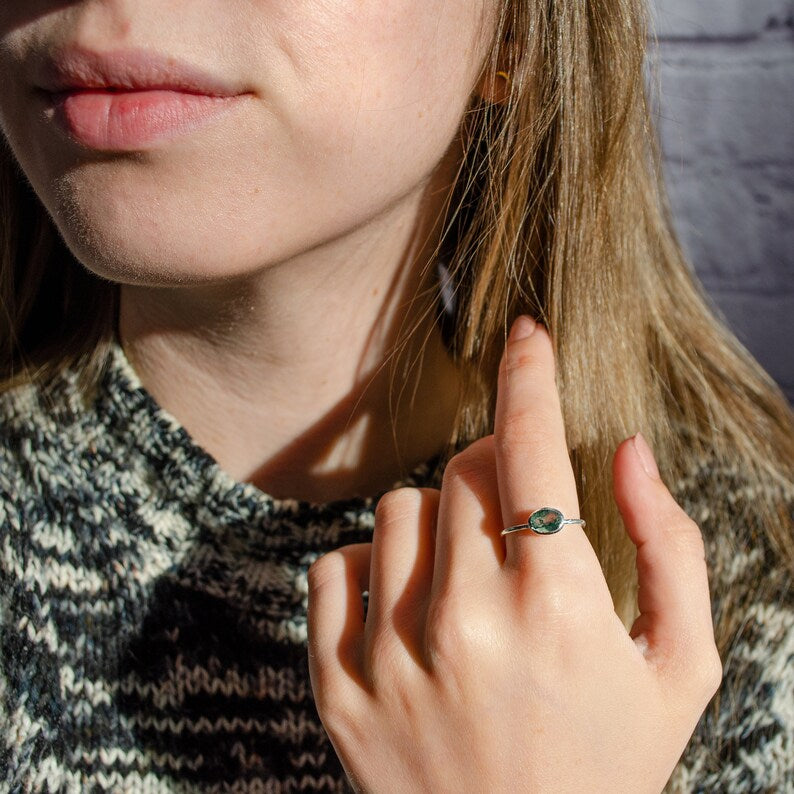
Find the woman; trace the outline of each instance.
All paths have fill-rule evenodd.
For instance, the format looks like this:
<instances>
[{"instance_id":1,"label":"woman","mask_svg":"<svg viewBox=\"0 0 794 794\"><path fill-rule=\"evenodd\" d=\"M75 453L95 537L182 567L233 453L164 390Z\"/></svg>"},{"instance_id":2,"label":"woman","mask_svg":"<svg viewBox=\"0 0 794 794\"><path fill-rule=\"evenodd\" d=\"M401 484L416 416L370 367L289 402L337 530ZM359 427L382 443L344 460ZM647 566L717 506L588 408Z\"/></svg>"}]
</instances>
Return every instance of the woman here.
<instances>
[{"instance_id":1,"label":"woman","mask_svg":"<svg viewBox=\"0 0 794 794\"><path fill-rule=\"evenodd\" d=\"M793 609L791 595L792 420L787 405L768 377L712 315L673 238L663 200L643 89L644 9L639 0L470 2L189 2L41 2L0 6L3 217L2 676L2 779L10 791L100 791L772 791L791 785Z\"/></svg>"}]
</instances>

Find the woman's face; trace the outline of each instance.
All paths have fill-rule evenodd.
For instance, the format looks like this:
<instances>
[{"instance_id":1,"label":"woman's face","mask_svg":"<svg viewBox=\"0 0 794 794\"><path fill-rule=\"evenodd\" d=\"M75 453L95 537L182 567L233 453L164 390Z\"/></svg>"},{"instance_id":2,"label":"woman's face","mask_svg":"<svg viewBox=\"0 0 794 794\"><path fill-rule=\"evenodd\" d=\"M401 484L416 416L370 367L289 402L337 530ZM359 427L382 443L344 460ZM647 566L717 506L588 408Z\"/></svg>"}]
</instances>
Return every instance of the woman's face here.
<instances>
[{"instance_id":1,"label":"woman's face","mask_svg":"<svg viewBox=\"0 0 794 794\"><path fill-rule=\"evenodd\" d=\"M347 235L421 192L454 139L491 41L493 4L478 0L183 0L1 0L0 5L0 72L5 76L0 98L0 125L18 161L73 252L90 269L113 280L153 284L205 282L250 273ZM181 134L157 137L158 118L174 112L171 100L148 114L118 96L87 97L112 113L142 114L143 138L130 137L132 125L103 124L93 104L86 122L85 99L70 98L72 133L57 121L60 112L40 86L50 80L47 59L64 61L71 47L94 53L127 53L141 49L197 67L225 85L233 99L186 99L187 115L219 107L224 110Z\"/></svg>"}]
</instances>

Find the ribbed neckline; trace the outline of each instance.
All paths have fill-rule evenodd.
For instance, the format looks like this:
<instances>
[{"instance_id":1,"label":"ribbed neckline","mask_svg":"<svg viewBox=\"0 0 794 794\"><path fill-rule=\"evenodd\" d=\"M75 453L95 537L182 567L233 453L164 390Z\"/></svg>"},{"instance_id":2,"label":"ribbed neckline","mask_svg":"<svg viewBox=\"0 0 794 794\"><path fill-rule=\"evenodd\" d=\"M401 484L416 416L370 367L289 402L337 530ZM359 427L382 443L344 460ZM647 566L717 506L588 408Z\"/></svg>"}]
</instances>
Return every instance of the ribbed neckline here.
<instances>
[{"instance_id":1,"label":"ribbed neckline","mask_svg":"<svg viewBox=\"0 0 794 794\"><path fill-rule=\"evenodd\" d=\"M106 423L114 434L145 457L151 465L153 476L157 476L168 492L179 495L180 501L189 501L198 507L228 521L231 515L248 524L267 518L279 517L293 521L316 520L344 514L352 521L372 511L377 501L388 489L366 496L357 496L322 502L272 496L251 483L237 480L224 470L210 453L198 444L176 418L161 406L143 384L117 339L111 346L109 361L100 383L95 405L100 421ZM420 464L391 487L436 485L441 457L437 455Z\"/></svg>"}]
</instances>

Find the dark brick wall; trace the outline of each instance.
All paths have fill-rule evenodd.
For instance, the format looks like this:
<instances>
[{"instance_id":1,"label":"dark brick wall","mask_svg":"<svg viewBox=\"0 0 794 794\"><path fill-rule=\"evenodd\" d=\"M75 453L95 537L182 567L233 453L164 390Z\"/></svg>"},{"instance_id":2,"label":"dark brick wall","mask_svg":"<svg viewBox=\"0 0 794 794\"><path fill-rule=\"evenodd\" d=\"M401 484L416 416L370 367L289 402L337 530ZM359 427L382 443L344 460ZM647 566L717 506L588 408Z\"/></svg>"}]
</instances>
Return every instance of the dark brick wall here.
<instances>
[{"instance_id":1,"label":"dark brick wall","mask_svg":"<svg viewBox=\"0 0 794 794\"><path fill-rule=\"evenodd\" d=\"M657 55L659 123L668 185L679 235L702 282L733 330L794 402L794 109L794 0L653 0L659 44Z\"/></svg>"}]
</instances>

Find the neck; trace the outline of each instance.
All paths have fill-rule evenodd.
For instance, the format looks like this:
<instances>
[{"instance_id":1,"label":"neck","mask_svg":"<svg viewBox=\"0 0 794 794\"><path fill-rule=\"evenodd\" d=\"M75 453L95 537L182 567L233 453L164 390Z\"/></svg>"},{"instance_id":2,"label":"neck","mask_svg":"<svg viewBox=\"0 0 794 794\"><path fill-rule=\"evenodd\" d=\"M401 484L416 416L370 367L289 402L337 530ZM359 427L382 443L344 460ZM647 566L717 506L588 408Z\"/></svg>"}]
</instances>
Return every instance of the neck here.
<instances>
[{"instance_id":1,"label":"neck","mask_svg":"<svg viewBox=\"0 0 794 794\"><path fill-rule=\"evenodd\" d=\"M365 228L316 250L227 282L174 288L122 285L119 333L126 353L148 391L234 479L251 482L272 495L323 501L385 490L410 469L443 449L450 435L459 392L458 374L443 345L433 317L433 268L427 266L437 238L433 229L422 228L421 217L438 217L427 209L427 195L408 197ZM394 349L401 332L408 328L417 329L403 349Z\"/></svg>"}]
</instances>

